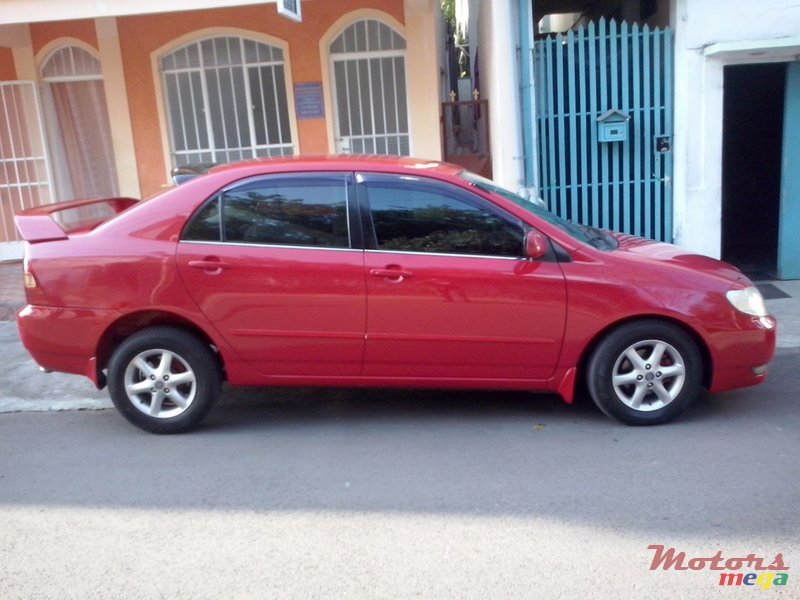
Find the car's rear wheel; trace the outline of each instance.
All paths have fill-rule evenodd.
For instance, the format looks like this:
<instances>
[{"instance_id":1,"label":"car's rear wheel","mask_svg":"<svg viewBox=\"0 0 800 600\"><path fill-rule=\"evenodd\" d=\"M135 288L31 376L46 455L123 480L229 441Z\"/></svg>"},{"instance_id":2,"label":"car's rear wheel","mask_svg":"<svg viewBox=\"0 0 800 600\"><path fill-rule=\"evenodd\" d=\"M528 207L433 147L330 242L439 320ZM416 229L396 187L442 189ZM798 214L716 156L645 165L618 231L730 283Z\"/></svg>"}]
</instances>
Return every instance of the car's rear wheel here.
<instances>
[{"instance_id":1,"label":"car's rear wheel","mask_svg":"<svg viewBox=\"0 0 800 600\"><path fill-rule=\"evenodd\" d=\"M590 394L597 405L605 414L621 422L637 425L650 425L666 422L679 414L701 393L703 363L697 345L689 335L678 327L662 321L646 320L623 325L609 333L594 350L587 365L587 382Z\"/></svg>"},{"instance_id":2,"label":"car's rear wheel","mask_svg":"<svg viewBox=\"0 0 800 600\"><path fill-rule=\"evenodd\" d=\"M220 394L221 380L217 358L207 344L195 336L171 327L153 327L134 334L120 345L112 355L108 368L108 384L112 401L125 418L138 427L154 433L178 433L194 427L202 421Z\"/></svg>"}]
</instances>

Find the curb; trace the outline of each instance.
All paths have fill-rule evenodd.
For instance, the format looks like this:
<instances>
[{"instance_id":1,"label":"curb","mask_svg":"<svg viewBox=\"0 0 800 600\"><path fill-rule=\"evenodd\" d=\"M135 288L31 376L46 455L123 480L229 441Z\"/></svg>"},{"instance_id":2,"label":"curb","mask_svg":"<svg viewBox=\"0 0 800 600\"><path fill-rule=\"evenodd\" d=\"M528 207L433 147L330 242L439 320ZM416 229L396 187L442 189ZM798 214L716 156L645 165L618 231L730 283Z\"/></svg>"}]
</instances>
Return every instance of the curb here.
<instances>
[{"instance_id":1,"label":"curb","mask_svg":"<svg viewBox=\"0 0 800 600\"><path fill-rule=\"evenodd\" d=\"M16 314L20 307L15 308L14 306L10 305L0 304L0 321L16 321Z\"/></svg>"}]
</instances>

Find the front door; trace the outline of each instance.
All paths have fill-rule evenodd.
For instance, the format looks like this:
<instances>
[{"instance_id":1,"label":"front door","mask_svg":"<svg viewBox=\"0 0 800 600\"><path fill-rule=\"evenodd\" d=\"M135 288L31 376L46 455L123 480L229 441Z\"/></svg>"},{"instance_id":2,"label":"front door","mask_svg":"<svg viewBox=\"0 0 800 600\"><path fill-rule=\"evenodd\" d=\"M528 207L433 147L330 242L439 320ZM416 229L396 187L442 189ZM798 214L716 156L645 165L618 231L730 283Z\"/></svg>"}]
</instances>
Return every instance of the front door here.
<instances>
[{"instance_id":1,"label":"front door","mask_svg":"<svg viewBox=\"0 0 800 600\"><path fill-rule=\"evenodd\" d=\"M367 293L367 332L364 375L385 378L431 378L431 383L469 379L497 382L504 380L544 380L552 375L560 353L566 314L565 282L558 263L523 259L525 228L518 220L497 210L482 199L461 188L427 179L385 175L360 175L359 199L368 203L375 231L368 230L374 248L366 251Z\"/></svg>"},{"instance_id":2,"label":"front door","mask_svg":"<svg viewBox=\"0 0 800 600\"><path fill-rule=\"evenodd\" d=\"M210 200L190 222L178 247L178 268L191 297L239 356L262 374L277 377L330 377L359 375L364 346L365 292L363 253L351 234L348 201L350 176L345 173L267 176L236 184Z\"/></svg>"}]
</instances>

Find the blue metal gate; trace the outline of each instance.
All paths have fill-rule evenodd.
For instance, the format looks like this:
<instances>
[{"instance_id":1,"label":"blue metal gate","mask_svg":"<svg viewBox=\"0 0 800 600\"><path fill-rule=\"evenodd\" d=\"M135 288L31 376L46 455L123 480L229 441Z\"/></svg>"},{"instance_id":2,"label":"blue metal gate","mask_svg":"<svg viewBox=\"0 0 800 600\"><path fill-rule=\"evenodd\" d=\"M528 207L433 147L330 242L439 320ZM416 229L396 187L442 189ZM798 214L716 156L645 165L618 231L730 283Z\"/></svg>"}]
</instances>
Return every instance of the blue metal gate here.
<instances>
[{"instance_id":1,"label":"blue metal gate","mask_svg":"<svg viewBox=\"0 0 800 600\"><path fill-rule=\"evenodd\" d=\"M534 44L539 178L540 193L552 212L577 222L665 241L672 241L672 42L670 29L659 30L602 20L597 23L538 41Z\"/></svg>"}]
</instances>

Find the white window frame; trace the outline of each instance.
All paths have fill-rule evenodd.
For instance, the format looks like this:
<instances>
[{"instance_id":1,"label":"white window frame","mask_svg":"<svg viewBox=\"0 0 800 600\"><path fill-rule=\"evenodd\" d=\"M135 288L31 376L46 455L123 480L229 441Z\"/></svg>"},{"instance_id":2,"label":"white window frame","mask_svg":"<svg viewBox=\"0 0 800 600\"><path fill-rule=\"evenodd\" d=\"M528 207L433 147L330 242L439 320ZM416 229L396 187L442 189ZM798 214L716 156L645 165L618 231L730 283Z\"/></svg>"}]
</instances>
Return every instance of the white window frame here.
<instances>
[{"instance_id":1,"label":"white window frame","mask_svg":"<svg viewBox=\"0 0 800 600\"><path fill-rule=\"evenodd\" d=\"M103 80L102 67L100 61L92 52L78 45L69 43L65 45L61 45L47 55L40 68L42 81L47 82L64 82L98 80ZM59 65L55 65L58 72L50 74L48 72L54 61L60 62L62 68L58 69Z\"/></svg>"},{"instance_id":2,"label":"white window frame","mask_svg":"<svg viewBox=\"0 0 800 600\"><path fill-rule=\"evenodd\" d=\"M36 81L0 81L0 103L3 107L2 113L5 117L0 124L6 131L5 141L0 148L0 170L2 177L0 184L0 226L5 241L0 243L0 260L21 259L23 247L13 222L13 214L18 211L53 202L51 166L46 148L43 119Z\"/></svg>"},{"instance_id":3,"label":"white window frame","mask_svg":"<svg viewBox=\"0 0 800 600\"><path fill-rule=\"evenodd\" d=\"M405 34L382 19L372 16L366 16L351 21L334 35L328 44L328 52L330 67L330 82L332 94L334 138L336 151L348 153L353 152L352 141L359 140L364 144L371 143L376 150L381 138L388 148L390 138L396 138L399 147L403 138L406 142L407 155L412 154L410 102L408 97L407 50ZM401 58L403 62L403 87L406 92L402 95L396 94L395 99L405 101L405 132L387 133L375 133L376 109L373 100L373 93L369 94L368 105L362 101L360 106L361 128L363 132L365 119L371 120L373 134L342 135L339 114L339 99L336 74L336 64L363 60L379 60L384 58ZM386 49L340 52L333 50L333 46L347 31L361 23L373 21L387 28L395 35L403 40L403 49ZM373 89L371 69L368 69L368 88L370 93ZM386 129L388 115L384 106L382 110L384 129ZM394 117L396 123L400 124L400 116L396 105ZM394 72L395 84L399 80ZM347 95L349 104L349 89Z\"/></svg>"},{"instance_id":4,"label":"white window frame","mask_svg":"<svg viewBox=\"0 0 800 600\"><path fill-rule=\"evenodd\" d=\"M197 37L154 53L154 63L159 75L164 124L167 144L166 153L168 167L187 164L231 162L230 154L241 153L241 158L250 158L292 155L297 153L297 135L293 93L291 82L288 49L285 44L268 41L239 32L224 31ZM246 102L247 128L251 144L226 147L225 140L216 140L210 112L208 74L214 70L231 68L241 68L243 72L244 98L234 98L234 102ZM249 69L282 66L287 114L286 128L278 130L282 142L275 144L256 144L256 127L253 111L253 96L249 76ZM201 102L207 142L206 147L200 147L200 139L198 115L194 115L197 149L178 150L174 141L175 128L172 122L167 76L181 73L194 73L199 75L202 97ZM201 47L203 42L211 41L222 38L237 39L242 59L240 63L223 65L204 65ZM165 59L193 46L197 47L199 65L177 68L161 68ZM245 41L268 47L282 52L282 59L248 61L245 57ZM189 161L179 161L180 156L198 156L201 160ZM265 116L264 131L269 131ZM277 94L278 88L273 84L273 94ZM239 120L237 115L237 130L241 132ZM277 124L281 127L279 114Z\"/></svg>"}]
</instances>

